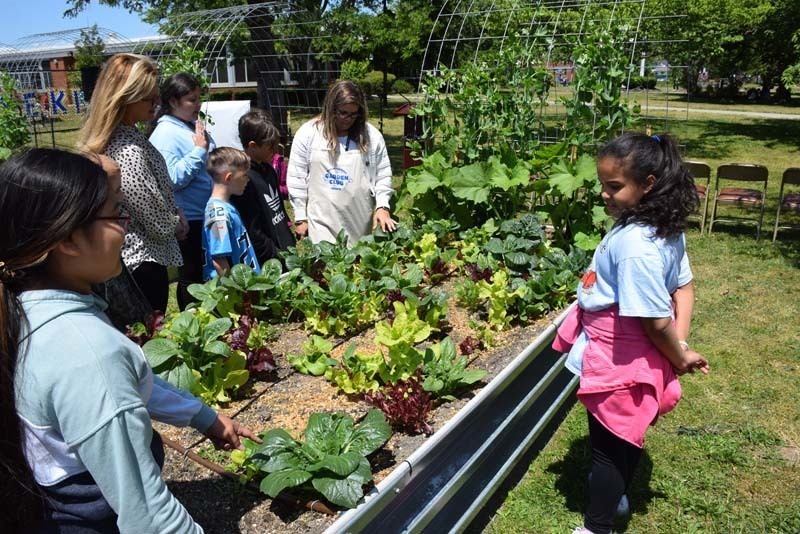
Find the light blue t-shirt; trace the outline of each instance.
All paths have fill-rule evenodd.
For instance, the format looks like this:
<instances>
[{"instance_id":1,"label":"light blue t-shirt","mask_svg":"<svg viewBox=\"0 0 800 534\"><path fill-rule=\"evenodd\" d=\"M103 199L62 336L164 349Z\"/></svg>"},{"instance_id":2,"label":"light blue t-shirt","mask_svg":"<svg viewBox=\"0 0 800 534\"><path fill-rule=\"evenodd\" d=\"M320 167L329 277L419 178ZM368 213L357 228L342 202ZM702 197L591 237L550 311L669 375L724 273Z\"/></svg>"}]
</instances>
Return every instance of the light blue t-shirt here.
<instances>
[{"instance_id":1,"label":"light blue t-shirt","mask_svg":"<svg viewBox=\"0 0 800 534\"><path fill-rule=\"evenodd\" d=\"M656 318L673 316L672 305L672 295L678 288L691 282L693 278L687 254L684 234L665 238L655 237L653 227L632 223L622 227L615 227L604 237L594 254L591 264L577 286L578 304L586 311L598 311L619 304L619 316ZM582 355L588 340L583 332L572 348L566 365L575 374L580 374Z\"/></svg>"},{"instance_id":2,"label":"light blue t-shirt","mask_svg":"<svg viewBox=\"0 0 800 534\"><path fill-rule=\"evenodd\" d=\"M239 213L233 205L220 199L211 198L206 205L203 238L204 260L203 271L204 279L208 280L217 276L213 263L213 258L228 257L231 266L241 263L248 265L260 274L260 269L255 252Z\"/></svg>"}]
</instances>

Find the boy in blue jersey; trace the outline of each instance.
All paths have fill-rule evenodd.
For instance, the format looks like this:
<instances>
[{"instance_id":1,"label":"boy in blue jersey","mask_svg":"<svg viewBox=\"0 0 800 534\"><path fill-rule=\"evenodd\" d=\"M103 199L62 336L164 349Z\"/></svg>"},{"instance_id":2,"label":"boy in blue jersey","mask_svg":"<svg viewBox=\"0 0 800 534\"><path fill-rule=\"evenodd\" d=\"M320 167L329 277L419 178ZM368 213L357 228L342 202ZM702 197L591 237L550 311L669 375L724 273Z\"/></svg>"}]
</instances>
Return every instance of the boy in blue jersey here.
<instances>
[{"instance_id":1,"label":"boy in blue jersey","mask_svg":"<svg viewBox=\"0 0 800 534\"><path fill-rule=\"evenodd\" d=\"M249 180L248 174L250 159L244 152L228 147L214 149L208 156L207 169L214 182L212 193L205 210L203 239L204 259L203 274L205 280L226 274L234 264L243 263L252 267L257 272L261 271L251 242L238 210L229 202L232 195L242 195Z\"/></svg>"}]
</instances>

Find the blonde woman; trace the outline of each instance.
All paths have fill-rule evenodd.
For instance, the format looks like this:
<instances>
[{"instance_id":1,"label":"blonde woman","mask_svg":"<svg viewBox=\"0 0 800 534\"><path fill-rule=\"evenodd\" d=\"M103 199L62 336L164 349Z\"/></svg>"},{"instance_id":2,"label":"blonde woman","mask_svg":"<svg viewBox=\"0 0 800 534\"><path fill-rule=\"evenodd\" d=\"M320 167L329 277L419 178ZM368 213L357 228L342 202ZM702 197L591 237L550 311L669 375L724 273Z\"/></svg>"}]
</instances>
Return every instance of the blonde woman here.
<instances>
[{"instance_id":1,"label":"blonde woman","mask_svg":"<svg viewBox=\"0 0 800 534\"><path fill-rule=\"evenodd\" d=\"M366 100L362 91L353 81L338 81L327 92L320 115L301 126L293 140L287 176L289 198L295 214L295 230L300 237L308 236L312 242L327 241L334 242L339 231L345 230L351 245L379 226L385 231L392 231L397 227L389 212L389 202L393 191L391 185L392 173L384 139L380 132L368 122Z\"/></svg>"},{"instance_id":2,"label":"blonde woman","mask_svg":"<svg viewBox=\"0 0 800 534\"><path fill-rule=\"evenodd\" d=\"M159 105L158 74L155 64L147 57L131 54L117 54L107 61L98 79L86 122L80 133L79 148L85 151L106 155L115 161L120 168L124 208L132 218L122 251L123 262L153 309L166 310L168 296L168 266L181 266L183 262L178 242L185 237L188 227L176 205L171 182L164 159L136 127L136 123L152 121Z\"/></svg>"}]
</instances>

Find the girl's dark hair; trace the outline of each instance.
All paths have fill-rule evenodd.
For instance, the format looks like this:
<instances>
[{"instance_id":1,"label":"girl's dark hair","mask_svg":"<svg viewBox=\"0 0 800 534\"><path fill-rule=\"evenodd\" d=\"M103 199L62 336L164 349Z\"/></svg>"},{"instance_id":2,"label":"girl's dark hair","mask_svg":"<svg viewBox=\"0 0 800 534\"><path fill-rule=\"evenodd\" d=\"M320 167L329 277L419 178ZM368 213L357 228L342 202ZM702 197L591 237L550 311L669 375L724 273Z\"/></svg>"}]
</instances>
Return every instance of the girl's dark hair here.
<instances>
[{"instance_id":1,"label":"girl's dark hair","mask_svg":"<svg viewBox=\"0 0 800 534\"><path fill-rule=\"evenodd\" d=\"M16 410L15 395L15 371L23 356L20 343L26 320L18 298L19 293L43 278L48 252L77 229L91 222L104 203L108 193L107 175L100 166L83 156L54 149L31 149L15 155L0 165L0 210L5 222L0 227L0 426L5 434L0 443L0 502L13 503L0 517L0 532L22 532L41 516L42 505L41 493L24 456L24 431Z\"/></svg>"},{"instance_id":2,"label":"girl's dark hair","mask_svg":"<svg viewBox=\"0 0 800 534\"><path fill-rule=\"evenodd\" d=\"M151 131L155 128L159 119L163 116L168 114L172 114L170 103L172 99L178 100L184 96L201 87L199 80L189 73L180 72L172 75L165 79L161 85L160 92L161 107L152 124Z\"/></svg>"},{"instance_id":3,"label":"girl's dark hair","mask_svg":"<svg viewBox=\"0 0 800 534\"><path fill-rule=\"evenodd\" d=\"M611 158L619 160L627 175L644 187L648 184L648 176L653 175L656 179L651 188L643 197L637 207L623 212L617 221L616 225L623 226L631 222L641 223L655 228L655 235L659 237L667 237L679 234L685 230L687 216L697 209L699 202L693 178L682 161L677 142L668 135L650 135L631 133L615 138L599 151L598 159Z\"/></svg>"}]
</instances>

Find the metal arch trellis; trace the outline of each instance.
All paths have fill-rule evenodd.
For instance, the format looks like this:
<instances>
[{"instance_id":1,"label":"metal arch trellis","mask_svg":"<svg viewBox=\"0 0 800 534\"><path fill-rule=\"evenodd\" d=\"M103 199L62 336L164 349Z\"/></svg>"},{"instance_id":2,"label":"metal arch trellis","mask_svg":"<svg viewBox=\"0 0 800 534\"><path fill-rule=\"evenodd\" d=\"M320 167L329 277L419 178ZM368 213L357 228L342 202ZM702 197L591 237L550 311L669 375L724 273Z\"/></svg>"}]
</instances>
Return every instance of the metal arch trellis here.
<instances>
[{"instance_id":1,"label":"metal arch trellis","mask_svg":"<svg viewBox=\"0 0 800 534\"><path fill-rule=\"evenodd\" d=\"M319 14L295 7L296 3L284 1L271 1L263 3L192 12L171 17L162 24L162 30L173 38L158 44L143 44L135 50L160 62L168 61L179 53L178 43L195 51L202 52L202 65L213 83L224 79L229 87L257 89L259 106L269 109L286 133L291 134L291 111L318 113L328 85L338 76L340 59L337 53L319 51L315 45L319 39L325 39L325 29ZM247 78L244 82L238 79L239 74Z\"/></svg>"},{"instance_id":2,"label":"metal arch trellis","mask_svg":"<svg viewBox=\"0 0 800 534\"><path fill-rule=\"evenodd\" d=\"M71 56L76 42L81 38L81 32L87 28L81 28L61 31L35 34L23 37L10 44L0 45L0 70L5 71L15 78L17 89L23 91L38 90L52 86L50 75L53 70L67 70L63 65L59 68L51 69L49 65L46 69L43 63L53 57L64 56ZM112 53L119 47L125 48L129 40L120 33L101 27L97 27L98 35L106 45L106 50Z\"/></svg>"},{"instance_id":3,"label":"metal arch trellis","mask_svg":"<svg viewBox=\"0 0 800 534\"><path fill-rule=\"evenodd\" d=\"M625 52L628 58L628 75L623 94L628 100L637 102L640 108L638 128L677 133L688 121L688 102L675 100L676 87L670 81L680 76L687 67L669 62L669 57L658 57L659 45L669 41L648 38L648 28L655 20L682 15L648 15L648 0L541 0L522 2L511 0L452 0L444 3L436 18L424 53L419 82L424 82L427 77L440 75L442 68L458 71L471 64L477 64L483 55L492 51L501 51L511 36L520 37L534 47L542 47L542 61L552 73L564 73L563 83L553 83L547 108L539 109L554 122L561 120L566 112L561 99L571 95L569 84L573 48L592 35L589 29L601 26L625 28ZM654 69L668 79L659 84L656 90L633 90L630 77L644 70L651 73ZM549 142L556 140L557 136L548 134L540 141Z\"/></svg>"}]
</instances>

